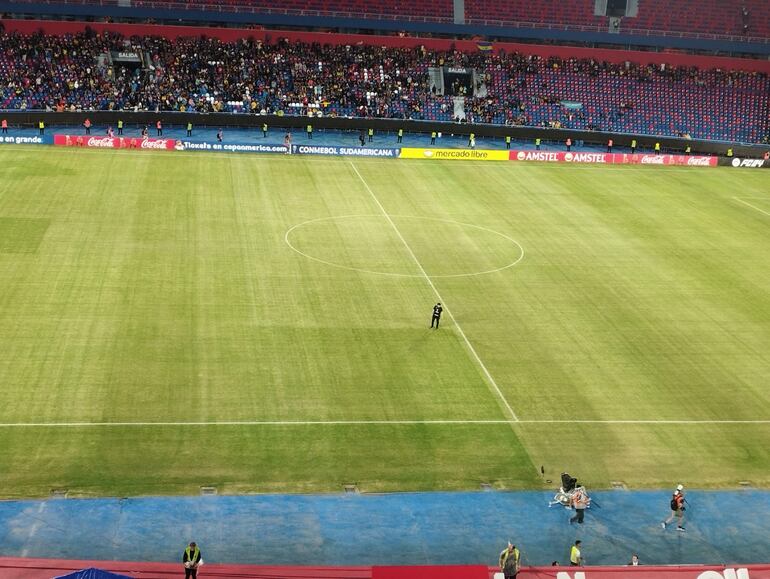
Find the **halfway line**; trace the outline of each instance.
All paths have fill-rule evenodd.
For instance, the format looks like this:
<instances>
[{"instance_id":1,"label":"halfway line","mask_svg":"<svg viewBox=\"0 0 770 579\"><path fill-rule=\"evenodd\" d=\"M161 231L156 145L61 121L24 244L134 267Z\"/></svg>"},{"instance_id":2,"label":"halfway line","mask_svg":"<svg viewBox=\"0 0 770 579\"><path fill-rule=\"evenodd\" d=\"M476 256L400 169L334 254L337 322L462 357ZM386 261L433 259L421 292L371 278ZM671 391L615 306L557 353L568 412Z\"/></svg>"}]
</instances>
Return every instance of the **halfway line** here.
<instances>
[{"instance_id":1,"label":"halfway line","mask_svg":"<svg viewBox=\"0 0 770 579\"><path fill-rule=\"evenodd\" d=\"M437 289L406 240L403 236L393 220L360 173L352 161L350 161L350 165L369 193L381 211L384 216L390 224L417 266L423 276L433 291L451 319L465 343L500 400L511 416L513 421L518 422L519 419L503 395L496 382L469 340Z\"/></svg>"}]
</instances>

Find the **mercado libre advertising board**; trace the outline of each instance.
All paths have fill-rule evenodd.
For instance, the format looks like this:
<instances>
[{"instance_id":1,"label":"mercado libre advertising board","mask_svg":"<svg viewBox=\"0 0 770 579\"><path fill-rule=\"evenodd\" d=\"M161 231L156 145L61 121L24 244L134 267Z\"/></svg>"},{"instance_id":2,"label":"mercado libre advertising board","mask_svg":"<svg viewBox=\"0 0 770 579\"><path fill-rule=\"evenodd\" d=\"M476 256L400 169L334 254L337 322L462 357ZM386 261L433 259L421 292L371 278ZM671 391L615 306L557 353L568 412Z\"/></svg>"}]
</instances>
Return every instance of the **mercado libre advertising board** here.
<instances>
[{"instance_id":1,"label":"mercado libre advertising board","mask_svg":"<svg viewBox=\"0 0 770 579\"><path fill-rule=\"evenodd\" d=\"M415 159L440 160L471 160L494 161L505 161L509 160L509 152L505 150L486 150L464 149L436 149L414 148L402 148L400 158Z\"/></svg>"}]
</instances>

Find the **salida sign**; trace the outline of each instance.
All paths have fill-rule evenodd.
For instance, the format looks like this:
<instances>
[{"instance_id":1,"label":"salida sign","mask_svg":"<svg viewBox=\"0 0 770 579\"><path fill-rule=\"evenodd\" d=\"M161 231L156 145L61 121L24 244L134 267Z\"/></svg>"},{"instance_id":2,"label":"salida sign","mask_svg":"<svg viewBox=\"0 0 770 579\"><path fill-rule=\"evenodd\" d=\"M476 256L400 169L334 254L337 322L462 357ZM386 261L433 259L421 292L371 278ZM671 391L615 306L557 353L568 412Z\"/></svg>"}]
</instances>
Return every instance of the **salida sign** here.
<instances>
[{"instance_id":1,"label":"salida sign","mask_svg":"<svg viewBox=\"0 0 770 579\"><path fill-rule=\"evenodd\" d=\"M175 149L178 142L174 139L165 139L130 137L76 135L60 134L54 136L54 145L59 146L65 146L91 148L107 148L171 150Z\"/></svg>"}]
</instances>

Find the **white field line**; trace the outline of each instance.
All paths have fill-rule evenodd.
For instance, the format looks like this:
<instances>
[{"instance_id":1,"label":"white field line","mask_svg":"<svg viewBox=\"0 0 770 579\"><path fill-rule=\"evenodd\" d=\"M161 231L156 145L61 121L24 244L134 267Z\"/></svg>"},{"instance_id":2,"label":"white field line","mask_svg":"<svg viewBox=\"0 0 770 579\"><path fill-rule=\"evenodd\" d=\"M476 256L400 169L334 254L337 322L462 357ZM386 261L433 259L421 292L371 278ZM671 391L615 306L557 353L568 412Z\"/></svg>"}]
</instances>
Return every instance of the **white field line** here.
<instances>
[{"instance_id":1,"label":"white field line","mask_svg":"<svg viewBox=\"0 0 770 579\"><path fill-rule=\"evenodd\" d=\"M770 217L770 212L768 212L742 199L737 197L733 197L733 199L737 201L766 215Z\"/></svg>"},{"instance_id":2,"label":"white field line","mask_svg":"<svg viewBox=\"0 0 770 579\"><path fill-rule=\"evenodd\" d=\"M383 215L390 224L417 266L419 270L431 288L446 312L454 324L470 352L507 411L508 411L513 421L518 421L518 417L502 393L493 377L462 329L443 298L406 240L403 236L395 223L352 161L349 161L350 165L368 192L379 208Z\"/></svg>"},{"instance_id":3,"label":"white field line","mask_svg":"<svg viewBox=\"0 0 770 579\"><path fill-rule=\"evenodd\" d=\"M284 236L284 241L288 247L301 256L325 265L341 269L376 275L395 277L422 278L422 274L411 274L388 272L383 272L347 266L318 258L300 250L291 243L290 238L292 232L306 225L320 222L346 219L374 217L381 218L381 214L351 214L338 216L315 218L297 224L288 229ZM445 219L418 216L394 215L394 217L400 217L410 219L417 219L442 222L469 227L495 234L510 241L518 247L521 253L516 260L503 266L493 269L475 272L456 274L434 275L434 279L445 278L474 277L499 272L513 267L523 260L525 253L523 246L510 236L482 226Z\"/></svg>"},{"instance_id":4,"label":"white field line","mask_svg":"<svg viewBox=\"0 0 770 579\"><path fill-rule=\"evenodd\" d=\"M361 426L372 425L376 426L445 425L510 425L515 423L510 420L501 419L483 420L439 420L338 420L282 421L278 420L266 421L132 421L104 422L28 422L0 423L0 428L34 428L45 427L68 428L105 427L142 427L229 426L278 426L282 427L301 426ZM575 424L598 425L608 424L651 425L753 425L770 424L770 420L648 420L641 419L619 420L598 420L542 419L528 420L515 420L516 425L539 424Z\"/></svg>"}]
</instances>

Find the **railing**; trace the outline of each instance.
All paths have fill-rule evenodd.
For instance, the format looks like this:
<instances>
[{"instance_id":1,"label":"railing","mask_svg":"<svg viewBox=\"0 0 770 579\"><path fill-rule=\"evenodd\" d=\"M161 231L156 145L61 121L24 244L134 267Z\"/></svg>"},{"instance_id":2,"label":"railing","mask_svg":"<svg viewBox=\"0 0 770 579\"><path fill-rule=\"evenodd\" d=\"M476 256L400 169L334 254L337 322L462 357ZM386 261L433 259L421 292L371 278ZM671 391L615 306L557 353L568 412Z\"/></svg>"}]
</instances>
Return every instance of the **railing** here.
<instances>
[{"instance_id":1,"label":"railing","mask_svg":"<svg viewBox=\"0 0 770 579\"><path fill-rule=\"evenodd\" d=\"M390 21L437 23L452 24L454 19L450 16L445 17L398 14L383 14L370 12L300 9L252 6L244 4L228 4L197 2L181 2L173 0L133 0L130 6L154 9L167 9L252 14L269 14L295 16ZM770 44L770 38L754 36L635 28L621 26L618 35L653 36L750 43ZM467 25L524 29L540 29L585 32L609 32L606 24L587 25L545 22L535 22L477 18L466 18ZM23 4L46 4L119 6L118 0L9 0L10 3Z\"/></svg>"}]
</instances>

